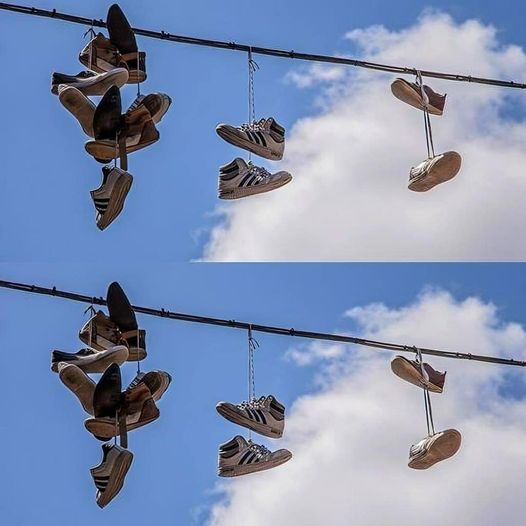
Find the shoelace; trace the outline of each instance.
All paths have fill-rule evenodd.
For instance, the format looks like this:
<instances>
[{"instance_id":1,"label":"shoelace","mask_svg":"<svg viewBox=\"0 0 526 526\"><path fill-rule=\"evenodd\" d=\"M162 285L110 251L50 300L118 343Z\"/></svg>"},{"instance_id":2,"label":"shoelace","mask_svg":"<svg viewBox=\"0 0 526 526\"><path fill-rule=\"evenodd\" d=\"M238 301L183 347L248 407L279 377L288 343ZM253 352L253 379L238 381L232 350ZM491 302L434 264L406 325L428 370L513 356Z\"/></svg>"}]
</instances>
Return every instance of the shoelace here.
<instances>
[{"instance_id":1,"label":"shoelace","mask_svg":"<svg viewBox=\"0 0 526 526\"><path fill-rule=\"evenodd\" d=\"M244 401L240 404L238 404L239 409L254 408L261 408L265 402L267 398L268 397L262 396L259 399L250 401Z\"/></svg>"},{"instance_id":2,"label":"shoelace","mask_svg":"<svg viewBox=\"0 0 526 526\"><path fill-rule=\"evenodd\" d=\"M263 118L258 121L253 123L242 124L241 127L240 127L242 131L265 131L265 129L266 119Z\"/></svg>"},{"instance_id":3,"label":"shoelace","mask_svg":"<svg viewBox=\"0 0 526 526\"><path fill-rule=\"evenodd\" d=\"M254 165L251 163L249 163L249 169L248 173L256 175L255 185L256 184L260 184L258 183L263 182L270 178L272 174L262 167L258 167Z\"/></svg>"},{"instance_id":4,"label":"shoelace","mask_svg":"<svg viewBox=\"0 0 526 526\"><path fill-rule=\"evenodd\" d=\"M258 459L264 458L265 457L271 454L271 451L265 447L265 446L254 443L251 441L248 442L249 446L249 450L250 449L256 453Z\"/></svg>"}]
</instances>

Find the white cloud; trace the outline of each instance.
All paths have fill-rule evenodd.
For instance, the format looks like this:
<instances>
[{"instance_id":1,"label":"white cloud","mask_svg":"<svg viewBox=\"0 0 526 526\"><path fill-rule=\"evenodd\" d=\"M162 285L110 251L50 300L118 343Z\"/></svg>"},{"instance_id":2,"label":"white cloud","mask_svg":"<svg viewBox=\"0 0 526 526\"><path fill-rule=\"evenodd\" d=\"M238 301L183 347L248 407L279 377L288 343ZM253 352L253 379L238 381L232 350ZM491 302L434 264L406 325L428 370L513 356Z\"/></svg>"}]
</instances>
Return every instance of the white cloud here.
<instances>
[{"instance_id":1,"label":"white cloud","mask_svg":"<svg viewBox=\"0 0 526 526\"><path fill-rule=\"evenodd\" d=\"M526 245L522 233L526 225L526 209L523 204L526 187L526 125L519 117L524 114L523 93L519 91L436 80L427 81L438 91L448 93L446 112L442 118L432 118L437 151L457 150L463 156L463 169L456 179L425 194L416 194L406 189L409 169L426 158L422 116L419 112L395 99L388 88L393 76L375 72L317 66L294 71L288 76L301 87L316 87L318 114L298 121L288 135L285 159L280 166L293 172L294 180L290 185L273 193L236 202L222 209L222 219L212 231L202 258L214 260L523 260L526 256ZM427 13L412 27L396 32L377 26L352 31L345 36L366 60L415 67L526 81L526 54L518 46L501 46L495 29L473 20L459 24L445 14Z\"/></svg>"},{"instance_id":2,"label":"white cloud","mask_svg":"<svg viewBox=\"0 0 526 526\"><path fill-rule=\"evenodd\" d=\"M438 428L458 428L463 436L463 446L456 456L423 472L411 470L406 465L409 446L426 434L421 390L394 377L389 368L391 354L340 345L340 351L323 356L325 382L313 393L300 397L289 410L284 440L270 442L273 448L288 447L295 455L288 464L271 471L241 478L221 486L224 496L211 511L208 525L214 526L288 526L292 524L341 526L418 525L492 526L498 524L523 525L523 485L525 464L526 405L518 396L504 398L501 388L520 376L524 371L482 363L436 359L430 360L436 368L448 371L444 395L432 395L435 420ZM366 337L501 356L525 358L526 331L516 323L503 323L495 306L474 298L458 301L442 291L427 291L407 307L393 310L386 306L372 305L350 310L347 314ZM320 361L319 346L298 351L312 354L311 359Z\"/></svg>"}]
</instances>

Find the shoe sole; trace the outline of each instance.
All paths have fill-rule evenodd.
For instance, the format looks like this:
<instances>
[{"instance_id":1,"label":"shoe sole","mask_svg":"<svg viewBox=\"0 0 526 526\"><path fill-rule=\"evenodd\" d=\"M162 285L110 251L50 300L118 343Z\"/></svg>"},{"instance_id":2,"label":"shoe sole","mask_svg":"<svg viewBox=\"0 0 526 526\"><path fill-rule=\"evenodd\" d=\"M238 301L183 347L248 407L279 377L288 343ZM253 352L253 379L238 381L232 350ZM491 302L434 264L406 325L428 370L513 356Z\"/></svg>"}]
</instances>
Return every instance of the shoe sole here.
<instances>
[{"instance_id":1,"label":"shoe sole","mask_svg":"<svg viewBox=\"0 0 526 526\"><path fill-rule=\"evenodd\" d=\"M113 86L122 87L128 79L128 71L123 68L118 68L103 74L97 77L86 79L64 84L64 85L77 88L82 93L87 96L103 96L109 88ZM58 85L53 85L52 90L53 94L58 94Z\"/></svg>"},{"instance_id":2,"label":"shoe sole","mask_svg":"<svg viewBox=\"0 0 526 526\"><path fill-rule=\"evenodd\" d=\"M423 470L428 468L441 461L449 458L456 454L460 448L461 442L461 436L459 432L453 429L450 429L442 432L433 442L431 442L426 453L412 460L408 464L408 466L413 469Z\"/></svg>"},{"instance_id":3,"label":"shoe sole","mask_svg":"<svg viewBox=\"0 0 526 526\"><path fill-rule=\"evenodd\" d=\"M289 177L277 182L257 187L239 187L231 190L223 191L220 190L218 195L219 199L228 200L238 199L250 196L268 192L280 188L284 186L292 181L292 177L289 173Z\"/></svg>"},{"instance_id":4,"label":"shoe sole","mask_svg":"<svg viewBox=\"0 0 526 526\"><path fill-rule=\"evenodd\" d=\"M94 137L93 125L93 121L96 107L87 97L74 87L67 85L64 90L59 90L58 96L61 103L78 121L85 134L92 138Z\"/></svg>"},{"instance_id":5,"label":"shoe sole","mask_svg":"<svg viewBox=\"0 0 526 526\"><path fill-rule=\"evenodd\" d=\"M124 450L116 461L110 476L107 487L97 500L97 503L100 508L104 508L121 490L124 484L124 480L133 460L133 453Z\"/></svg>"},{"instance_id":6,"label":"shoe sole","mask_svg":"<svg viewBox=\"0 0 526 526\"><path fill-rule=\"evenodd\" d=\"M86 373L103 373L111 364L116 363L122 366L128 355L128 349L124 346L114 346L119 348L100 352L91 357L83 358L79 358L69 361L62 360L66 363L75 365ZM58 362L52 364L52 371L57 372L58 370ZM124 359L121 358L125 355Z\"/></svg>"},{"instance_id":7,"label":"shoe sole","mask_svg":"<svg viewBox=\"0 0 526 526\"><path fill-rule=\"evenodd\" d=\"M123 210L126 197L131 187L134 178L129 173L124 173L120 179L116 183L105 213L101 217L100 221L97 221L97 226L101 231L108 227L119 215Z\"/></svg>"},{"instance_id":8,"label":"shoe sole","mask_svg":"<svg viewBox=\"0 0 526 526\"><path fill-rule=\"evenodd\" d=\"M216 130L217 134L227 142L233 145L249 151L261 157L271 160L281 160L283 157L283 152L279 153L275 152L270 148L258 145L238 135L227 128L218 127Z\"/></svg>"},{"instance_id":9,"label":"shoe sole","mask_svg":"<svg viewBox=\"0 0 526 526\"><path fill-rule=\"evenodd\" d=\"M281 438L283 433L283 432L270 426L255 422L231 409L227 406L219 405L215 407L219 414L231 422L251 430L261 435L271 438Z\"/></svg>"},{"instance_id":10,"label":"shoe sole","mask_svg":"<svg viewBox=\"0 0 526 526\"><path fill-rule=\"evenodd\" d=\"M424 107L421 96L405 81L401 79L396 79L391 85L391 89L393 94L396 98L409 105L423 111ZM444 112L437 108L429 105L428 111L431 115L442 116Z\"/></svg>"},{"instance_id":11,"label":"shoe sole","mask_svg":"<svg viewBox=\"0 0 526 526\"><path fill-rule=\"evenodd\" d=\"M292 454L289 451L289 454L273 461L259 462L253 464L245 465L227 466L218 468L218 475L221 477L234 477L268 470L279 466L287 462L292 458Z\"/></svg>"},{"instance_id":12,"label":"shoe sole","mask_svg":"<svg viewBox=\"0 0 526 526\"><path fill-rule=\"evenodd\" d=\"M422 388L426 387L430 392L437 393L442 393L443 389L430 382L426 382L424 378L406 358L399 356L394 359L391 363L391 368L394 374L400 378L418 387Z\"/></svg>"},{"instance_id":13,"label":"shoe sole","mask_svg":"<svg viewBox=\"0 0 526 526\"><path fill-rule=\"evenodd\" d=\"M461 156L456 152L451 151L443 154L442 158L434 164L430 171L419 176L411 180L408 185L409 190L417 192L425 192L442 183L444 183L454 178L460 170L462 162Z\"/></svg>"},{"instance_id":14,"label":"shoe sole","mask_svg":"<svg viewBox=\"0 0 526 526\"><path fill-rule=\"evenodd\" d=\"M115 141L103 140L98 141L94 140L86 142L85 147L86 151L95 158L98 162L105 163L109 162L119 156L118 152L116 149ZM158 137L153 140L145 142L140 142L135 145L126 146L127 155L147 147L158 141L159 137Z\"/></svg>"},{"instance_id":15,"label":"shoe sole","mask_svg":"<svg viewBox=\"0 0 526 526\"><path fill-rule=\"evenodd\" d=\"M85 411L89 414L93 416L94 412L93 405L93 397L96 384L81 370L73 364L68 364L59 371L59 377L62 382L77 398Z\"/></svg>"},{"instance_id":16,"label":"shoe sole","mask_svg":"<svg viewBox=\"0 0 526 526\"><path fill-rule=\"evenodd\" d=\"M84 422L86 429L98 439L102 441L106 441L116 436L118 436L119 432L116 428L115 419L108 420L98 419L92 418L94 419L89 419ZM149 424L159 418L159 411L154 417L133 423L127 424L127 431L129 432Z\"/></svg>"}]
</instances>

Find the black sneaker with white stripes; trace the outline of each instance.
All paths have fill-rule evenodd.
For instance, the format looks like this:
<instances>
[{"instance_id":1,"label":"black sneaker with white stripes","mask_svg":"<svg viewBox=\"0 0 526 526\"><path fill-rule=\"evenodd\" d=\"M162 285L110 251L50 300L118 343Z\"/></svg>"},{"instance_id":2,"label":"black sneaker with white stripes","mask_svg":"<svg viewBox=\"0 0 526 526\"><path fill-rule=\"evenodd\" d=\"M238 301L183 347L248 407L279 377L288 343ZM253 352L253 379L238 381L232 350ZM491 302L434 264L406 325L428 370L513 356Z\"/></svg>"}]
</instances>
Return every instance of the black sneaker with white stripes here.
<instances>
[{"instance_id":1,"label":"black sneaker with white stripes","mask_svg":"<svg viewBox=\"0 0 526 526\"><path fill-rule=\"evenodd\" d=\"M234 145L270 160L281 160L283 156L285 143L285 129L271 117L251 124L246 124L236 127L226 124L219 124L216 128L217 134L226 141Z\"/></svg>"},{"instance_id":2,"label":"black sneaker with white stripes","mask_svg":"<svg viewBox=\"0 0 526 526\"><path fill-rule=\"evenodd\" d=\"M245 401L240 404L235 405L228 402L219 402L216 407L217 412L228 420L234 423L247 428L262 435L272 438L280 438L283 434L285 419L285 408L274 396L270 395L261 397L248 402Z\"/></svg>"},{"instance_id":3,"label":"black sneaker with white stripes","mask_svg":"<svg viewBox=\"0 0 526 526\"><path fill-rule=\"evenodd\" d=\"M246 440L240 436L235 436L232 440L219 446L218 475L222 477L233 477L266 470L276 467L286 462L292 458L292 453L286 449L282 449L272 452L265 447Z\"/></svg>"},{"instance_id":4,"label":"black sneaker with white stripes","mask_svg":"<svg viewBox=\"0 0 526 526\"><path fill-rule=\"evenodd\" d=\"M97 466L90 469L91 474L97 489L97 494L96 498L98 506L103 508L119 493L123 486L125 477L131 465L133 458L133 454L117 445L108 443L102 445L103 455L102 462Z\"/></svg>"},{"instance_id":5,"label":"black sneaker with white stripes","mask_svg":"<svg viewBox=\"0 0 526 526\"><path fill-rule=\"evenodd\" d=\"M103 176L103 180L101 186L97 189L90 192L92 198L97 212L96 222L99 229L103 230L111 224L116 219L123 209L125 199L132 185L133 177L127 172L117 167L110 167L106 166L102 168Z\"/></svg>"},{"instance_id":6,"label":"black sneaker with white stripes","mask_svg":"<svg viewBox=\"0 0 526 526\"><path fill-rule=\"evenodd\" d=\"M288 184L292 179L291 174L285 171L280 171L273 174L261 167L257 167L251 163L246 163L242 158L237 158L228 164L220 167L220 172L218 190L218 197L221 199L237 199L274 190Z\"/></svg>"}]
</instances>

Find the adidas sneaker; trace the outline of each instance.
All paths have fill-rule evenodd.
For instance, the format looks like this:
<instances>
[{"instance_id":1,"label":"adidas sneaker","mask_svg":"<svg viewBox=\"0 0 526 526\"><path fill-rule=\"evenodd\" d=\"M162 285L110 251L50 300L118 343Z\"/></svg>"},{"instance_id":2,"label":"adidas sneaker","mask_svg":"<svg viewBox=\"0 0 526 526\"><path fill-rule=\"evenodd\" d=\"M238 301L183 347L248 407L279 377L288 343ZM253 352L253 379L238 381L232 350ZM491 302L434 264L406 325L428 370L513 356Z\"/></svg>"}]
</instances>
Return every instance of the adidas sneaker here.
<instances>
[{"instance_id":1,"label":"adidas sneaker","mask_svg":"<svg viewBox=\"0 0 526 526\"><path fill-rule=\"evenodd\" d=\"M103 178L101 186L97 189L90 192L95 207L97 211L96 222L99 229L103 230L109 226L118 216L122 211L124 206L124 202L133 182L133 178L131 174L117 167L110 168L106 166L102 168Z\"/></svg>"},{"instance_id":2,"label":"adidas sneaker","mask_svg":"<svg viewBox=\"0 0 526 526\"><path fill-rule=\"evenodd\" d=\"M451 151L433 157L424 161L410 170L408 188L413 191L420 192L425 192L442 183L449 181L457 175L461 167L462 158L457 152Z\"/></svg>"},{"instance_id":3,"label":"adidas sneaker","mask_svg":"<svg viewBox=\"0 0 526 526\"><path fill-rule=\"evenodd\" d=\"M103 508L119 493L123 486L125 477L133 461L133 454L129 451L115 444L102 444L103 458L100 464L90 469L90 472L95 484L97 491L96 500L99 507Z\"/></svg>"},{"instance_id":4,"label":"adidas sneaker","mask_svg":"<svg viewBox=\"0 0 526 526\"><path fill-rule=\"evenodd\" d=\"M283 434L285 419L285 407L280 403L271 395L265 397L235 405L227 402L221 402L217 404L216 409L218 413L228 420L234 423L247 428L262 435L272 438L280 438Z\"/></svg>"},{"instance_id":5,"label":"adidas sneaker","mask_svg":"<svg viewBox=\"0 0 526 526\"><path fill-rule=\"evenodd\" d=\"M217 134L227 142L270 160L281 160L284 152L285 138L285 129L272 118L267 118L251 124L246 124L236 127L226 124L219 124L216 129Z\"/></svg>"},{"instance_id":6,"label":"adidas sneaker","mask_svg":"<svg viewBox=\"0 0 526 526\"><path fill-rule=\"evenodd\" d=\"M292 180L292 176L286 171L282 171L272 174L265 169L246 162L242 158L237 158L228 164L220 167L220 172L218 190L218 197L221 199L236 199L267 192L277 189L287 184Z\"/></svg>"},{"instance_id":7,"label":"adidas sneaker","mask_svg":"<svg viewBox=\"0 0 526 526\"><path fill-rule=\"evenodd\" d=\"M228 442L223 444L219 448L218 475L222 477L233 477L266 470L276 467L286 462L292 458L292 453L286 449L282 449L272 452L265 447L246 440L242 436L237 436Z\"/></svg>"}]
</instances>

